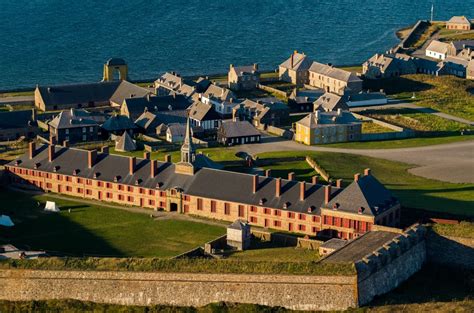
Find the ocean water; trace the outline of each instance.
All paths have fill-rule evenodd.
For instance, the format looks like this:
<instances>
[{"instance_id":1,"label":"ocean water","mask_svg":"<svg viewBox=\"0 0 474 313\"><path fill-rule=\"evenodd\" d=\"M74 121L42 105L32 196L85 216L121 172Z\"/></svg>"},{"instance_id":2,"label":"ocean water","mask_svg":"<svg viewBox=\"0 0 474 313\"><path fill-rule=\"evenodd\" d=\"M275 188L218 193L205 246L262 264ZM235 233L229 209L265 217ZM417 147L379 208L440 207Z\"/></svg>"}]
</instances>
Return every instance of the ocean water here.
<instances>
[{"instance_id":1,"label":"ocean water","mask_svg":"<svg viewBox=\"0 0 474 313\"><path fill-rule=\"evenodd\" d=\"M52 84L97 81L102 78L102 65L109 57L123 57L129 65L130 78L135 79L154 78L165 71L174 70L184 74L217 73L226 72L229 64L249 64L257 62L264 69L273 69L294 50L302 51L319 61L337 64L354 64L362 62L376 52L383 52L398 42L394 31L420 19L429 19L431 3L435 5L435 20L446 19L453 15L467 15L474 19L474 0L206 0L133 0L75 1L53 0L0 0L0 90L19 87L30 87L36 84Z\"/></svg>"}]
</instances>

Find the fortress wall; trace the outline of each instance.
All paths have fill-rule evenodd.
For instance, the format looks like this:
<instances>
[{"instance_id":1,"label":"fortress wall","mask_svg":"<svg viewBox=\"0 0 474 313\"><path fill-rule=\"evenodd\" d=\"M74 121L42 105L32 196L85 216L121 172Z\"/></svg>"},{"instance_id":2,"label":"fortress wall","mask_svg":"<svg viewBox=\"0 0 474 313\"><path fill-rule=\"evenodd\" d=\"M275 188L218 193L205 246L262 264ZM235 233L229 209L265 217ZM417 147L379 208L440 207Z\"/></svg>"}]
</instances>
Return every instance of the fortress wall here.
<instances>
[{"instance_id":1,"label":"fortress wall","mask_svg":"<svg viewBox=\"0 0 474 313\"><path fill-rule=\"evenodd\" d=\"M116 272L94 271L59 271L10 269L0 271L0 300L22 301L49 299L70 299L127 305L146 305L161 304L185 306L203 306L209 303L223 301L243 303L255 303L264 305L285 307L290 309L307 310L343 310L357 305L356 276L318 276L272 275L206 274L178 273Z\"/></svg>"},{"instance_id":2,"label":"fortress wall","mask_svg":"<svg viewBox=\"0 0 474 313\"><path fill-rule=\"evenodd\" d=\"M426 259L426 244L425 240L426 230L423 226L413 226L413 227L396 237L392 241L355 263L358 274L358 304L361 306L369 303L375 296L384 294L396 288L404 281L421 269Z\"/></svg>"},{"instance_id":3,"label":"fortress wall","mask_svg":"<svg viewBox=\"0 0 474 313\"><path fill-rule=\"evenodd\" d=\"M460 267L468 269L474 269L474 238L468 238L445 236L440 235L434 232L429 232L427 238L427 260L430 262L449 266Z\"/></svg>"}]
</instances>

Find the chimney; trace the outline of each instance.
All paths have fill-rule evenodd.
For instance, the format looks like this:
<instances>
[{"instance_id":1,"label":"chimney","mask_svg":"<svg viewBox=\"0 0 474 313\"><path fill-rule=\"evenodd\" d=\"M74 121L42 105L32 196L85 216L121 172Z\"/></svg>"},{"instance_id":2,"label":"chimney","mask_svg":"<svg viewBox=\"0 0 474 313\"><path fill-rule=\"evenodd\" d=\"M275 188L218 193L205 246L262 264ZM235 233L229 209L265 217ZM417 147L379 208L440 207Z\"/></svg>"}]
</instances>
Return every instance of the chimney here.
<instances>
[{"instance_id":1,"label":"chimney","mask_svg":"<svg viewBox=\"0 0 474 313\"><path fill-rule=\"evenodd\" d=\"M229 69L231 69L235 66L233 64L230 64Z\"/></svg>"},{"instance_id":2,"label":"chimney","mask_svg":"<svg viewBox=\"0 0 474 313\"><path fill-rule=\"evenodd\" d=\"M143 158L149 160L150 158L150 152L144 152L143 154Z\"/></svg>"},{"instance_id":3,"label":"chimney","mask_svg":"<svg viewBox=\"0 0 474 313\"><path fill-rule=\"evenodd\" d=\"M35 155L36 151L36 146L35 141L34 143L33 141L29 143L29 159L33 159Z\"/></svg>"},{"instance_id":4,"label":"chimney","mask_svg":"<svg viewBox=\"0 0 474 313\"><path fill-rule=\"evenodd\" d=\"M267 177L271 177L271 169L267 169L265 172L265 176Z\"/></svg>"},{"instance_id":5,"label":"chimney","mask_svg":"<svg viewBox=\"0 0 474 313\"><path fill-rule=\"evenodd\" d=\"M276 182L276 186L275 195L276 197L280 197L281 193L281 179L282 178L278 177L275 182Z\"/></svg>"},{"instance_id":6,"label":"chimney","mask_svg":"<svg viewBox=\"0 0 474 313\"><path fill-rule=\"evenodd\" d=\"M299 183L300 187L300 200L303 201L305 200L305 198L306 184L304 181Z\"/></svg>"},{"instance_id":7,"label":"chimney","mask_svg":"<svg viewBox=\"0 0 474 313\"><path fill-rule=\"evenodd\" d=\"M34 107L32 110L32 116L31 117L32 121L36 121L36 110Z\"/></svg>"},{"instance_id":8,"label":"chimney","mask_svg":"<svg viewBox=\"0 0 474 313\"><path fill-rule=\"evenodd\" d=\"M325 204L328 204L331 199L330 200L331 192L331 185L327 185L324 187L325 199Z\"/></svg>"},{"instance_id":9,"label":"chimney","mask_svg":"<svg viewBox=\"0 0 474 313\"><path fill-rule=\"evenodd\" d=\"M359 181L360 177L360 173L356 173L354 176L354 180L355 182Z\"/></svg>"},{"instance_id":10,"label":"chimney","mask_svg":"<svg viewBox=\"0 0 474 313\"><path fill-rule=\"evenodd\" d=\"M55 148L55 146L53 145L48 145L48 161L51 162L54 160Z\"/></svg>"},{"instance_id":11,"label":"chimney","mask_svg":"<svg viewBox=\"0 0 474 313\"><path fill-rule=\"evenodd\" d=\"M258 175L255 175L251 178L253 178L253 193L256 193L258 188Z\"/></svg>"},{"instance_id":12,"label":"chimney","mask_svg":"<svg viewBox=\"0 0 474 313\"><path fill-rule=\"evenodd\" d=\"M290 172L289 174L288 172L288 180L290 180L290 181L294 180L295 173L294 172Z\"/></svg>"},{"instance_id":13,"label":"chimney","mask_svg":"<svg viewBox=\"0 0 474 313\"><path fill-rule=\"evenodd\" d=\"M165 154L165 162L170 163L171 161L171 155L167 154L166 156Z\"/></svg>"},{"instance_id":14,"label":"chimney","mask_svg":"<svg viewBox=\"0 0 474 313\"><path fill-rule=\"evenodd\" d=\"M371 169L370 168L366 168L364 171L364 176L368 176L371 175Z\"/></svg>"},{"instance_id":15,"label":"chimney","mask_svg":"<svg viewBox=\"0 0 474 313\"><path fill-rule=\"evenodd\" d=\"M65 140L64 139L63 144L62 146L66 148L70 147L69 146L69 140Z\"/></svg>"},{"instance_id":16,"label":"chimney","mask_svg":"<svg viewBox=\"0 0 474 313\"><path fill-rule=\"evenodd\" d=\"M109 148L108 146L104 146L102 147L101 148L101 153L105 154L109 154Z\"/></svg>"},{"instance_id":17,"label":"chimney","mask_svg":"<svg viewBox=\"0 0 474 313\"><path fill-rule=\"evenodd\" d=\"M290 68L293 68L294 64L294 54L297 52L295 51L292 55L291 53L290 62Z\"/></svg>"},{"instance_id":18,"label":"chimney","mask_svg":"<svg viewBox=\"0 0 474 313\"><path fill-rule=\"evenodd\" d=\"M254 71L258 71L258 64L256 63L253 64L253 69Z\"/></svg>"},{"instance_id":19,"label":"chimney","mask_svg":"<svg viewBox=\"0 0 474 313\"><path fill-rule=\"evenodd\" d=\"M318 175L316 175L312 177L312 184L316 185L317 183L318 185Z\"/></svg>"},{"instance_id":20,"label":"chimney","mask_svg":"<svg viewBox=\"0 0 474 313\"><path fill-rule=\"evenodd\" d=\"M337 179L336 182L336 186L337 188L341 188L342 186L342 179Z\"/></svg>"},{"instance_id":21,"label":"chimney","mask_svg":"<svg viewBox=\"0 0 474 313\"><path fill-rule=\"evenodd\" d=\"M54 136L50 136L49 141L49 145L55 145L56 141L56 138Z\"/></svg>"},{"instance_id":22,"label":"chimney","mask_svg":"<svg viewBox=\"0 0 474 313\"><path fill-rule=\"evenodd\" d=\"M151 178L154 178L156 176L157 172L157 164L156 160L151 160L150 163L150 174Z\"/></svg>"},{"instance_id":23,"label":"chimney","mask_svg":"<svg viewBox=\"0 0 474 313\"><path fill-rule=\"evenodd\" d=\"M92 151L88 151L88 168L92 168L95 164L95 163L97 156L97 150L90 150Z\"/></svg>"},{"instance_id":24,"label":"chimney","mask_svg":"<svg viewBox=\"0 0 474 313\"><path fill-rule=\"evenodd\" d=\"M132 175L134 174L136 161L136 157L129 157L129 174Z\"/></svg>"}]
</instances>

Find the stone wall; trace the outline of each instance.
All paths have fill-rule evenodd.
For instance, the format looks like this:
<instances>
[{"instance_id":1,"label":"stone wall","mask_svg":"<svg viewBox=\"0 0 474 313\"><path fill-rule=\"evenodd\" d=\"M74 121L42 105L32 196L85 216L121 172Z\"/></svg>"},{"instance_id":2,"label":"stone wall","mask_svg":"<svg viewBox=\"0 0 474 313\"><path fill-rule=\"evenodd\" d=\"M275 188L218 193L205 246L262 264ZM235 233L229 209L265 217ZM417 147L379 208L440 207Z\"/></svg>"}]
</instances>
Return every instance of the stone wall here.
<instances>
[{"instance_id":1,"label":"stone wall","mask_svg":"<svg viewBox=\"0 0 474 313\"><path fill-rule=\"evenodd\" d=\"M450 266L466 268L467 269L474 269L474 238L467 238L444 236L438 234L434 232L429 232L427 238L427 258L428 262L436 263Z\"/></svg>"},{"instance_id":2,"label":"stone wall","mask_svg":"<svg viewBox=\"0 0 474 313\"><path fill-rule=\"evenodd\" d=\"M425 241L426 229L418 225L412 227L392 240L390 243L385 244L372 253L366 256L361 260L355 263L358 275L358 300L360 306L367 304L376 296L384 294L396 288L404 281L421 269L426 259L426 245Z\"/></svg>"},{"instance_id":3,"label":"stone wall","mask_svg":"<svg viewBox=\"0 0 474 313\"><path fill-rule=\"evenodd\" d=\"M290 309L307 310L340 310L357 306L356 276L320 276L208 274L172 273L116 272L19 270L0 270L0 300L23 301L49 299L73 299L103 303L110 303L126 305L146 305L161 304L185 306L203 306L209 303L223 301L245 303L253 303L271 306L282 306Z\"/></svg>"}]
</instances>

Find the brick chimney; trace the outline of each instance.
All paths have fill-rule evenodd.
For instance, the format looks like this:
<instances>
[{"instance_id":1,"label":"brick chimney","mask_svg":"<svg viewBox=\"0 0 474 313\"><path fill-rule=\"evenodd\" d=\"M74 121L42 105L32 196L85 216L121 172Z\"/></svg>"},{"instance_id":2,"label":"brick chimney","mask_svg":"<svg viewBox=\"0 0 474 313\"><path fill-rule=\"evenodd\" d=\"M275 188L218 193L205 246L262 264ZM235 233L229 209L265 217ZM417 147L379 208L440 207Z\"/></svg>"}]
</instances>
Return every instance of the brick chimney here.
<instances>
[{"instance_id":1,"label":"brick chimney","mask_svg":"<svg viewBox=\"0 0 474 313\"><path fill-rule=\"evenodd\" d=\"M355 182L359 181L361 175L359 174L361 173L356 173L354 176L354 180Z\"/></svg>"},{"instance_id":2,"label":"brick chimney","mask_svg":"<svg viewBox=\"0 0 474 313\"><path fill-rule=\"evenodd\" d=\"M101 148L101 153L105 154L109 154L109 148L108 146L104 146L102 147Z\"/></svg>"},{"instance_id":3,"label":"brick chimney","mask_svg":"<svg viewBox=\"0 0 474 313\"><path fill-rule=\"evenodd\" d=\"M143 158L147 160L151 159L150 158L150 152L144 152L143 154Z\"/></svg>"},{"instance_id":4,"label":"brick chimney","mask_svg":"<svg viewBox=\"0 0 474 313\"><path fill-rule=\"evenodd\" d=\"M317 183L318 185L318 175L316 175L312 177L312 184L316 185Z\"/></svg>"},{"instance_id":5,"label":"brick chimney","mask_svg":"<svg viewBox=\"0 0 474 313\"><path fill-rule=\"evenodd\" d=\"M54 136L50 136L49 140L49 144L51 145L55 145L56 143L56 138Z\"/></svg>"},{"instance_id":6,"label":"brick chimney","mask_svg":"<svg viewBox=\"0 0 474 313\"><path fill-rule=\"evenodd\" d=\"M171 161L171 155L167 154L166 156L165 154L165 162L170 163Z\"/></svg>"},{"instance_id":7,"label":"brick chimney","mask_svg":"<svg viewBox=\"0 0 474 313\"><path fill-rule=\"evenodd\" d=\"M290 181L294 180L295 173L294 172L290 172L289 174L288 172L288 180L290 180Z\"/></svg>"},{"instance_id":8,"label":"brick chimney","mask_svg":"<svg viewBox=\"0 0 474 313\"><path fill-rule=\"evenodd\" d=\"M325 204L328 204L331 199L330 200L331 194L331 185L327 185L324 187L325 199Z\"/></svg>"},{"instance_id":9,"label":"brick chimney","mask_svg":"<svg viewBox=\"0 0 474 313\"><path fill-rule=\"evenodd\" d=\"M151 178L154 178L157 174L157 161L155 160L151 160L150 163L150 174Z\"/></svg>"},{"instance_id":10,"label":"brick chimney","mask_svg":"<svg viewBox=\"0 0 474 313\"><path fill-rule=\"evenodd\" d=\"M97 157L97 150L93 149L95 150L88 151L88 168L92 168L95 164Z\"/></svg>"},{"instance_id":11,"label":"brick chimney","mask_svg":"<svg viewBox=\"0 0 474 313\"><path fill-rule=\"evenodd\" d=\"M371 175L371 169L370 168L366 168L364 171L364 176L368 176Z\"/></svg>"},{"instance_id":12,"label":"brick chimney","mask_svg":"<svg viewBox=\"0 0 474 313\"><path fill-rule=\"evenodd\" d=\"M275 195L276 197L280 197L281 195L281 179L282 178L278 177L275 182L276 189L275 190Z\"/></svg>"},{"instance_id":13,"label":"brick chimney","mask_svg":"<svg viewBox=\"0 0 474 313\"><path fill-rule=\"evenodd\" d=\"M265 176L267 177L271 177L271 169L267 169L265 172Z\"/></svg>"},{"instance_id":14,"label":"brick chimney","mask_svg":"<svg viewBox=\"0 0 474 313\"><path fill-rule=\"evenodd\" d=\"M54 160L55 150L55 146L53 145L48 145L48 161L51 162Z\"/></svg>"},{"instance_id":15,"label":"brick chimney","mask_svg":"<svg viewBox=\"0 0 474 313\"><path fill-rule=\"evenodd\" d=\"M336 186L337 188L341 188L342 186L342 179L337 179L336 182Z\"/></svg>"},{"instance_id":16,"label":"brick chimney","mask_svg":"<svg viewBox=\"0 0 474 313\"><path fill-rule=\"evenodd\" d=\"M304 181L299 183L300 187L300 200L303 201L305 200L305 198L306 184Z\"/></svg>"},{"instance_id":17,"label":"brick chimney","mask_svg":"<svg viewBox=\"0 0 474 313\"><path fill-rule=\"evenodd\" d=\"M254 192L252 193L256 193L258 188L258 175L254 175L252 178L253 183L252 187L253 187L252 191Z\"/></svg>"},{"instance_id":18,"label":"brick chimney","mask_svg":"<svg viewBox=\"0 0 474 313\"><path fill-rule=\"evenodd\" d=\"M129 174L132 175L134 174L135 170L136 161L136 157L129 157Z\"/></svg>"},{"instance_id":19,"label":"brick chimney","mask_svg":"<svg viewBox=\"0 0 474 313\"><path fill-rule=\"evenodd\" d=\"M33 159L36 153L36 146L35 141L34 143L33 141L29 143L29 159Z\"/></svg>"},{"instance_id":20,"label":"brick chimney","mask_svg":"<svg viewBox=\"0 0 474 313\"><path fill-rule=\"evenodd\" d=\"M64 140L62 146L66 148L70 147L69 146L69 140Z\"/></svg>"}]
</instances>

